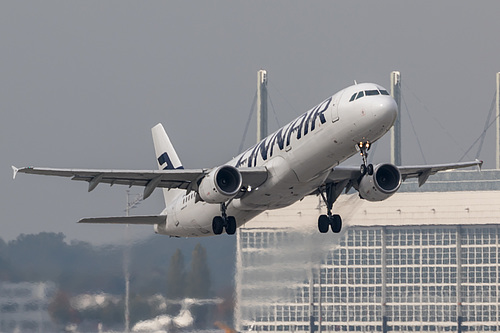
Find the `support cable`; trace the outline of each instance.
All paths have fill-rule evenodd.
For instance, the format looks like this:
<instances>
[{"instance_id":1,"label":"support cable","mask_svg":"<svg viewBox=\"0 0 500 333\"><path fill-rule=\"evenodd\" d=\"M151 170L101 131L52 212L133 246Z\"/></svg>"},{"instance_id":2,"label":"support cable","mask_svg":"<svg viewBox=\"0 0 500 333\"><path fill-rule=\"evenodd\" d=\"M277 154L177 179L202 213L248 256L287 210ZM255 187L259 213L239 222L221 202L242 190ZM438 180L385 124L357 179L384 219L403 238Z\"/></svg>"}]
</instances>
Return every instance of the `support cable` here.
<instances>
[{"instance_id":1,"label":"support cable","mask_svg":"<svg viewBox=\"0 0 500 333\"><path fill-rule=\"evenodd\" d=\"M406 83L406 81L401 82L411 93L416 99L423 107L424 109L430 116L441 128L446 135L452 140L456 147L458 147L460 150L465 151L464 149L458 142L436 117L432 114L428 108L421 100L410 88ZM467 155L468 151L464 154Z\"/></svg>"},{"instance_id":2,"label":"support cable","mask_svg":"<svg viewBox=\"0 0 500 333\"><path fill-rule=\"evenodd\" d=\"M246 137L249 127L252 117L254 111L257 98L257 92L256 90L254 97L250 111L248 118L243 135L242 140L239 147L238 154L242 153L242 152Z\"/></svg>"},{"instance_id":3,"label":"support cable","mask_svg":"<svg viewBox=\"0 0 500 333\"><path fill-rule=\"evenodd\" d=\"M484 132L488 130L494 123L495 125L496 119L499 117L495 117L489 124L485 129L481 135L476 139L470 147L460 159L458 162L461 162L463 159L474 146L484 135Z\"/></svg>"},{"instance_id":4,"label":"support cable","mask_svg":"<svg viewBox=\"0 0 500 333\"><path fill-rule=\"evenodd\" d=\"M275 117L276 122L278 127L276 128L280 128L281 127L279 121L273 104L271 98L271 96L268 91L268 98L271 105L271 107L273 111L273 113Z\"/></svg>"},{"instance_id":5,"label":"support cable","mask_svg":"<svg viewBox=\"0 0 500 333\"><path fill-rule=\"evenodd\" d=\"M425 164L427 164L427 163L422 147L418 136L408 107L405 99L403 94L401 94L402 98L407 114L409 118L412 129L414 134L416 138L417 143L421 154Z\"/></svg>"},{"instance_id":6,"label":"support cable","mask_svg":"<svg viewBox=\"0 0 500 333\"><path fill-rule=\"evenodd\" d=\"M252 104L246 124L242 139L239 147L238 154L242 153L247 134L252 118L254 112L257 99L257 92L256 90ZM271 93L270 95L269 90L267 96L272 108L276 123L279 129L281 127L275 108L271 98ZM279 92L280 91L275 88L273 89L275 89Z\"/></svg>"},{"instance_id":7,"label":"support cable","mask_svg":"<svg viewBox=\"0 0 500 333\"><path fill-rule=\"evenodd\" d=\"M481 137L481 141L479 145L478 151L475 157L477 159L478 159L481 152L486 135L488 128L492 125L487 126L490 122L491 116L493 115L493 111L495 106L496 98L496 92L493 97L488 115Z\"/></svg>"},{"instance_id":8,"label":"support cable","mask_svg":"<svg viewBox=\"0 0 500 333\"><path fill-rule=\"evenodd\" d=\"M282 98L295 113L297 114L299 113L296 109L284 96L280 91L272 82L268 82L268 84L271 88L275 89Z\"/></svg>"}]
</instances>

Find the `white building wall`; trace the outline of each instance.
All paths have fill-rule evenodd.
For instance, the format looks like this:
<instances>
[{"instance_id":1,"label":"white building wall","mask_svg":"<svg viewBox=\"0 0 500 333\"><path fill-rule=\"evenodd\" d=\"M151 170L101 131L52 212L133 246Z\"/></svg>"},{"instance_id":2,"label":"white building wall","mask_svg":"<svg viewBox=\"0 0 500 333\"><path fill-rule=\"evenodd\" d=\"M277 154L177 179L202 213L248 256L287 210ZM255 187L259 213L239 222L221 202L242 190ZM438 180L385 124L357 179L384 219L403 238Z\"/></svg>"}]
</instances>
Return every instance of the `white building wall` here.
<instances>
[{"instance_id":1,"label":"white building wall","mask_svg":"<svg viewBox=\"0 0 500 333\"><path fill-rule=\"evenodd\" d=\"M491 191L398 193L384 202L372 203L359 199L356 194L340 196L333 210L343 216L344 228L341 234L320 234L317 230L317 217L326 210L317 197L308 197L288 208L263 213L238 231L236 288L237 292L236 327L241 331L286 331L307 332L311 330L311 315L313 320L312 329L318 331L460 331L500 330L500 264L499 232L500 214L500 191Z\"/></svg>"},{"instance_id":2,"label":"white building wall","mask_svg":"<svg viewBox=\"0 0 500 333\"><path fill-rule=\"evenodd\" d=\"M47 310L49 302L55 291L55 285L51 282L40 282L36 283L26 282L16 283L4 282L0 282L0 332L37 332L52 331L55 329Z\"/></svg>"}]
</instances>

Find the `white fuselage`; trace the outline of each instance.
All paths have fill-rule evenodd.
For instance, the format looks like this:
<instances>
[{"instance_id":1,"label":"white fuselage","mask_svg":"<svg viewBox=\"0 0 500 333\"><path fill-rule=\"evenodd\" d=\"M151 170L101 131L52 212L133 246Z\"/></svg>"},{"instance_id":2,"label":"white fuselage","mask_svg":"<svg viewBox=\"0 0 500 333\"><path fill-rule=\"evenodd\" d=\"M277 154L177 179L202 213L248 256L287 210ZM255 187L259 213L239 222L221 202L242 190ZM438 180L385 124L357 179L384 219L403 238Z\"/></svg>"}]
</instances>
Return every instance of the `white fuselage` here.
<instances>
[{"instance_id":1,"label":"white fuselage","mask_svg":"<svg viewBox=\"0 0 500 333\"><path fill-rule=\"evenodd\" d=\"M351 96L359 91L387 91L377 84L365 83L345 88L302 115L225 164L237 167L248 167L263 166L268 169L269 176L264 184L245 193L242 197L231 201L227 209L227 214L235 217L239 227L265 210L281 208L292 204L314 191L323 184L332 169L356 153L356 144L362 141L374 142L383 136L393 125L397 114L397 105L391 96L380 94L366 96L351 101ZM194 191L188 194L184 191L166 207L163 213L167 215L166 225L155 225L155 232L180 237L207 236L213 235L212 222L214 216L220 215L220 205L197 201Z\"/></svg>"}]
</instances>

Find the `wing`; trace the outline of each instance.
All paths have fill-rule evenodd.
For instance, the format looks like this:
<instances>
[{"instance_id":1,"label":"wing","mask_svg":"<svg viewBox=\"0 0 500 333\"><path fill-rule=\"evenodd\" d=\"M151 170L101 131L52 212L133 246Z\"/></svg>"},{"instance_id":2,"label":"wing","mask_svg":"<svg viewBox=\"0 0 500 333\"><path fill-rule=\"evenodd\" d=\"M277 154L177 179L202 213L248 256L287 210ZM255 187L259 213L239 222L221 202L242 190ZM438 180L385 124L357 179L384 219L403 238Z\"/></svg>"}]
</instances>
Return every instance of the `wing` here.
<instances>
[{"instance_id":1,"label":"wing","mask_svg":"<svg viewBox=\"0 0 500 333\"><path fill-rule=\"evenodd\" d=\"M476 166L481 168L483 161L477 160L473 162L469 162L446 164L442 164L422 166L404 166L398 167L401 173L403 181L409 178L418 178L419 186L422 186L427 180L429 176L437 173L437 172L462 168L464 168Z\"/></svg>"},{"instance_id":2,"label":"wing","mask_svg":"<svg viewBox=\"0 0 500 333\"><path fill-rule=\"evenodd\" d=\"M483 162L478 160L471 162L454 163L444 164L413 166L398 166L403 181L409 178L418 178L419 186L422 186L427 180L429 176L441 171L470 167L475 166L481 167ZM361 175L360 168L352 166L336 166L330 173L325 181L325 185L333 185L336 189L335 191L340 195L341 191L345 188L347 192L352 186L356 182L360 179ZM317 191L312 193L317 195Z\"/></svg>"},{"instance_id":3,"label":"wing","mask_svg":"<svg viewBox=\"0 0 500 333\"><path fill-rule=\"evenodd\" d=\"M103 183L112 185L145 186L144 198L147 198L153 191L157 187L163 188L176 189L196 190L198 183L204 176L210 172L210 169L188 169L166 170L127 170L83 169L66 169L44 168L32 167L18 168L12 167L14 172L14 179L17 173L21 173L65 177L69 177L73 180L82 181L87 181L89 184L88 192L96 188L98 184ZM254 167L252 168L242 168L238 169L242 176L244 186L258 187L264 183L268 176L266 167Z\"/></svg>"}]
</instances>

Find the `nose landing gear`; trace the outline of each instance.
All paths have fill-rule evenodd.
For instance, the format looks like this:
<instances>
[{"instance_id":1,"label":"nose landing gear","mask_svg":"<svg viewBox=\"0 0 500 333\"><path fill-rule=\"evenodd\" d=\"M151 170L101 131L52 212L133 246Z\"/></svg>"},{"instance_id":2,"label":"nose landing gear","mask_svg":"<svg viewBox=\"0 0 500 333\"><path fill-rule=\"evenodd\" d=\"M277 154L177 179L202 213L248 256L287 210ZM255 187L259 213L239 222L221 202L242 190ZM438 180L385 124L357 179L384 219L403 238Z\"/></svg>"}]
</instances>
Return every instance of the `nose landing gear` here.
<instances>
[{"instance_id":1,"label":"nose landing gear","mask_svg":"<svg viewBox=\"0 0 500 333\"><path fill-rule=\"evenodd\" d=\"M329 183L319 189L320 194L327 207L327 215L320 215L318 219L318 230L322 233L327 233L330 227L334 233L339 233L342 228L342 219L340 215L336 214L332 214L333 203L334 203L342 191L350 181L346 180L338 183ZM360 153L363 162L360 167L361 178L362 177L367 174L372 176L374 172L374 168L372 164L368 164L368 151L371 147L371 143L367 140L365 141L361 141L356 144L356 148Z\"/></svg>"},{"instance_id":2,"label":"nose landing gear","mask_svg":"<svg viewBox=\"0 0 500 333\"><path fill-rule=\"evenodd\" d=\"M368 159L368 150L370 150L371 146L370 142L368 141L360 141L356 146L357 150L359 150L360 154L362 157L363 162L360 167L360 172L362 177L363 176L367 174L369 175L373 175L373 173L374 169L372 164L368 164L367 157Z\"/></svg>"}]
</instances>

